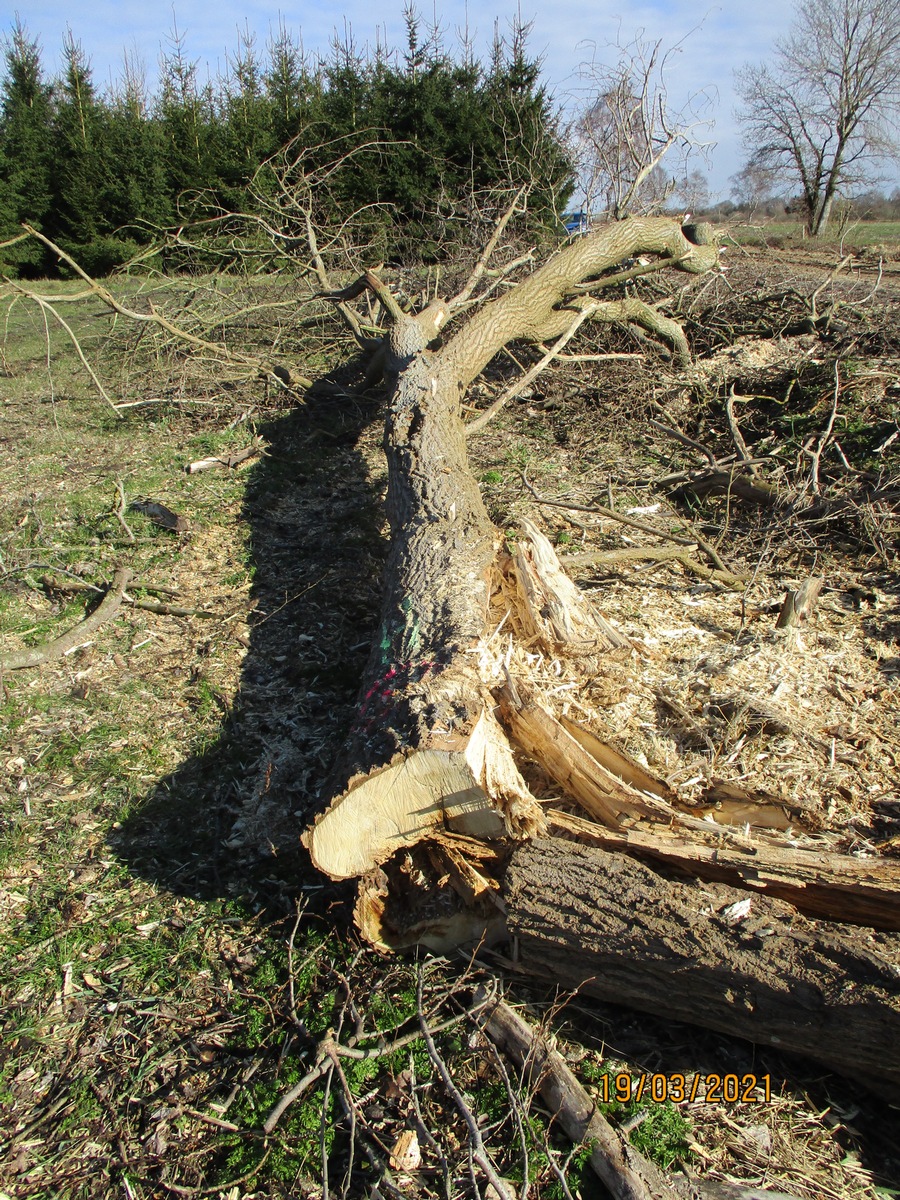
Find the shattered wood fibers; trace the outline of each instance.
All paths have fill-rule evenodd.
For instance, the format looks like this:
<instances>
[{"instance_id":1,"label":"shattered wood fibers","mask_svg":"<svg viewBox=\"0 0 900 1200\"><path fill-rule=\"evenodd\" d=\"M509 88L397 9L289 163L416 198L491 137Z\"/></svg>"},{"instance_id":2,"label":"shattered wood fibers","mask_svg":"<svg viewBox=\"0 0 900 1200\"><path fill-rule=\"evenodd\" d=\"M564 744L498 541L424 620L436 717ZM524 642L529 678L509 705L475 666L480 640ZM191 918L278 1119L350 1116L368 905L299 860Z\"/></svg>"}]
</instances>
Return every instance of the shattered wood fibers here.
<instances>
[{"instance_id":1,"label":"shattered wood fibers","mask_svg":"<svg viewBox=\"0 0 900 1200\"><path fill-rule=\"evenodd\" d=\"M657 569L653 585L643 572L627 571L588 590L595 608L629 644L629 651L615 650L592 658L592 671L579 670L569 656L553 657L518 622L514 589L505 585L495 594L492 615L495 631L481 649L481 671L486 686L497 686L507 674L530 681L544 706L592 727L666 781L683 804L703 805L705 790L715 782L731 783L803 811L803 821L796 834L815 833L818 847L873 853L879 840L878 817L900 801L897 768L898 675L880 656L848 592L833 580L811 623L800 631L774 629L782 590L767 582L769 596L754 600ZM894 597L873 590L871 603L889 608Z\"/></svg>"}]
</instances>

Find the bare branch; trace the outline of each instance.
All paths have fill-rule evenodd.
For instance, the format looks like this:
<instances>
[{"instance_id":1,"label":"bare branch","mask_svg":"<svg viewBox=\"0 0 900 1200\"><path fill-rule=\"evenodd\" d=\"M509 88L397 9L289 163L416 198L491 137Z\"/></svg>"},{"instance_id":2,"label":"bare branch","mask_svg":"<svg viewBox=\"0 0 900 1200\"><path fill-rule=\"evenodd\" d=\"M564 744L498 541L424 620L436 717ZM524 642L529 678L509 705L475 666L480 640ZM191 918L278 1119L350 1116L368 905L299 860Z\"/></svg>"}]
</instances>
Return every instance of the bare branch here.
<instances>
[{"instance_id":1,"label":"bare branch","mask_svg":"<svg viewBox=\"0 0 900 1200\"><path fill-rule=\"evenodd\" d=\"M597 305L585 305L576 315L567 329L536 364L498 397L483 413L466 425L467 436L477 433L486 426L508 401L512 399L539 376L557 356L559 352L571 339L583 323L593 315Z\"/></svg>"},{"instance_id":2,"label":"bare branch","mask_svg":"<svg viewBox=\"0 0 900 1200\"><path fill-rule=\"evenodd\" d=\"M120 567L115 574L112 585L103 600L94 612L73 628L53 641L20 651L0 654L0 672L38 666L65 656L115 615L121 606L124 594L132 574L128 568Z\"/></svg>"},{"instance_id":3,"label":"bare branch","mask_svg":"<svg viewBox=\"0 0 900 1200\"><path fill-rule=\"evenodd\" d=\"M254 356L230 350L221 343L215 343L193 334L179 326L157 311L151 304L149 313L142 313L125 306L102 284L95 280L67 253L39 231L26 224L26 231L49 248L87 283L91 291L101 299L112 311L135 322L155 325L186 344L209 353L218 359L253 369L255 373L284 385L285 370ZM26 291L20 285L10 283L13 287L40 304L49 306L56 320L65 324L48 299ZM107 395L78 347L73 334L68 330L82 360L104 397L112 407L117 408ZM308 389L313 386L312 381L301 377L295 381L301 388Z\"/></svg>"},{"instance_id":4,"label":"bare branch","mask_svg":"<svg viewBox=\"0 0 900 1200\"><path fill-rule=\"evenodd\" d=\"M449 301L449 309L454 310L459 308L469 300L484 272L510 220L518 209L526 189L523 185L518 191L511 202L495 223L494 229L469 277L461 291Z\"/></svg>"}]
</instances>

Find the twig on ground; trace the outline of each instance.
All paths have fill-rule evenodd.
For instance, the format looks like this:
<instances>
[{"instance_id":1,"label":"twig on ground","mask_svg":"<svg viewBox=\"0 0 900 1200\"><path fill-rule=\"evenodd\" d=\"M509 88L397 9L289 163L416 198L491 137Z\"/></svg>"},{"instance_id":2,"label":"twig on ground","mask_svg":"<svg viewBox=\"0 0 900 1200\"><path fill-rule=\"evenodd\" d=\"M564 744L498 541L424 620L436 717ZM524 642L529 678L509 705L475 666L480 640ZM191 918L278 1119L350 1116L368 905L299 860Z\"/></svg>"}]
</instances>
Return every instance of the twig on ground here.
<instances>
[{"instance_id":1,"label":"twig on ground","mask_svg":"<svg viewBox=\"0 0 900 1200\"><path fill-rule=\"evenodd\" d=\"M287 1109L314 1083L325 1074L334 1055L359 1060L375 1059L385 1057L421 1038L421 1032L417 1029L394 1039L389 1043L384 1042L384 1030L361 1036L351 1035L345 1044L337 1041L332 1033L327 1034L319 1043L316 1049L315 1064L297 1084L282 1096L270 1112L263 1125L264 1133L271 1133ZM434 1032L441 1032L454 1026L469 1016L473 1010L466 1009L434 1028ZM377 1037L383 1042L379 1046L362 1049L357 1046L358 1041Z\"/></svg>"},{"instance_id":2,"label":"twig on ground","mask_svg":"<svg viewBox=\"0 0 900 1200\"><path fill-rule=\"evenodd\" d=\"M810 309L813 321L819 321L819 314L817 308L817 302L819 297L824 290L833 283L834 279L852 259L852 255L848 254L839 261L831 272L826 278L812 293L809 298Z\"/></svg>"},{"instance_id":3,"label":"twig on ground","mask_svg":"<svg viewBox=\"0 0 900 1200\"><path fill-rule=\"evenodd\" d=\"M324 1094L321 1107L319 1126L320 1158L322 1169L322 1192L323 1200L329 1200L329 1184L328 1151L326 1135L328 1118L328 1112L332 1081L335 1070L338 1065L337 1059L333 1058L328 1064L325 1074L325 1081ZM351 1103L350 1108L351 1114L353 1110ZM351 1139L351 1152L352 1150L352 1137Z\"/></svg>"},{"instance_id":4,"label":"twig on ground","mask_svg":"<svg viewBox=\"0 0 900 1200\"><path fill-rule=\"evenodd\" d=\"M832 434L837 414L841 388L839 368L839 361L836 359L834 366L835 385L833 392L831 407L826 427L819 439L815 449L808 449L804 446L804 452L811 460L809 489L815 495L820 494L819 471L821 456Z\"/></svg>"},{"instance_id":5,"label":"twig on ground","mask_svg":"<svg viewBox=\"0 0 900 1200\"><path fill-rule=\"evenodd\" d=\"M586 551L567 556L561 560L564 566L611 565L619 565L631 562L677 562L687 571L705 580L711 581L733 588L742 588L744 584L743 577L707 567L690 556L686 549L675 546L667 547L630 547L613 550Z\"/></svg>"},{"instance_id":6,"label":"twig on ground","mask_svg":"<svg viewBox=\"0 0 900 1200\"><path fill-rule=\"evenodd\" d=\"M445 1200L451 1200L451 1175L448 1161L440 1145L425 1122L422 1113L417 1092L417 1084L415 1070L414 1056L410 1052L409 1063L410 1087L410 1094L415 1116L415 1122L419 1136L434 1150L440 1164L444 1183Z\"/></svg>"},{"instance_id":7,"label":"twig on ground","mask_svg":"<svg viewBox=\"0 0 900 1200\"><path fill-rule=\"evenodd\" d=\"M418 970L417 989L417 1006L421 1032L430 1058L438 1072L446 1089L464 1120L468 1131L471 1155L488 1179L500 1200L512 1200L510 1189L495 1168L486 1150L477 1121L454 1081L445 1062L438 1051L424 1012L423 999L423 979L421 965ZM486 1003L486 996L482 996L481 1004Z\"/></svg>"},{"instance_id":8,"label":"twig on ground","mask_svg":"<svg viewBox=\"0 0 900 1200\"><path fill-rule=\"evenodd\" d=\"M665 433L685 445L698 451L706 457L714 469L718 469L719 464L717 458L709 448L686 435L676 428L651 418L648 423L661 432Z\"/></svg>"},{"instance_id":9,"label":"twig on ground","mask_svg":"<svg viewBox=\"0 0 900 1200\"><path fill-rule=\"evenodd\" d=\"M111 587L97 609L72 629L58 638L42 645L0 655L0 671L15 670L38 666L63 657L91 635L117 613L123 601L124 593L132 574L128 568L120 567L116 572Z\"/></svg>"},{"instance_id":10,"label":"twig on ground","mask_svg":"<svg viewBox=\"0 0 900 1200\"><path fill-rule=\"evenodd\" d=\"M518 1200L527 1200L530 1193L530 1159L523 1119L523 1103L511 1080L505 1064L495 1044L488 1039L494 1063L506 1090L510 1108L514 1118L522 1154L522 1185ZM549 1160L552 1157L547 1146Z\"/></svg>"},{"instance_id":11,"label":"twig on ground","mask_svg":"<svg viewBox=\"0 0 900 1200\"><path fill-rule=\"evenodd\" d=\"M116 479L116 489L118 502L114 510L116 516L125 533L127 539L131 544L135 544L135 535L127 523L124 515L127 507L127 503L124 490L124 485L122 479Z\"/></svg>"},{"instance_id":12,"label":"twig on ground","mask_svg":"<svg viewBox=\"0 0 900 1200\"><path fill-rule=\"evenodd\" d=\"M726 415L732 439L739 455L751 475L756 474L756 469L741 432L734 411L734 403L737 398L733 384L728 391L725 403Z\"/></svg>"},{"instance_id":13,"label":"twig on ground","mask_svg":"<svg viewBox=\"0 0 900 1200\"><path fill-rule=\"evenodd\" d=\"M164 615L182 617L197 617L211 620L221 614L210 611L137 598L127 592L122 595L122 604L131 607ZM45 575L40 582L47 590L69 593L89 592L100 593L102 589L84 582L61 584ZM169 591L169 589L146 588L150 591ZM144 587L139 584L135 587Z\"/></svg>"},{"instance_id":14,"label":"twig on ground","mask_svg":"<svg viewBox=\"0 0 900 1200\"><path fill-rule=\"evenodd\" d=\"M586 354L558 354L556 357L558 362L573 363L590 363L614 360L644 360L647 356L640 352L608 352L610 353ZM537 349L543 352L548 351L545 343L536 343Z\"/></svg>"},{"instance_id":15,"label":"twig on ground","mask_svg":"<svg viewBox=\"0 0 900 1200\"><path fill-rule=\"evenodd\" d=\"M161 1178L158 1182L163 1188L178 1195L193 1197L211 1196L216 1194L227 1195L258 1174L271 1153L271 1147L267 1147L258 1163L252 1168L237 1178L222 1184L206 1188L189 1187L172 1183Z\"/></svg>"},{"instance_id":16,"label":"twig on ground","mask_svg":"<svg viewBox=\"0 0 900 1200\"><path fill-rule=\"evenodd\" d=\"M306 1029L297 1012L296 1003L294 961L294 950L295 940L299 925L308 903L308 899L304 898L296 902L296 916L288 942L287 948L288 954L288 988L290 1016L294 1025L305 1033ZM318 947L312 951L313 955L318 952ZM312 956L308 955L306 961Z\"/></svg>"},{"instance_id":17,"label":"twig on ground","mask_svg":"<svg viewBox=\"0 0 900 1200\"><path fill-rule=\"evenodd\" d=\"M557 501L544 498L536 490L527 477L527 473L523 470L520 474L524 485L539 504L577 511L593 513L607 517L629 527L637 529L682 546L702 549L708 556L722 576L721 582L728 581L743 585L743 577L730 570L713 546L700 536L684 537L669 532L643 521L617 512L607 506L596 503L589 505L582 505L565 501Z\"/></svg>"}]
</instances>

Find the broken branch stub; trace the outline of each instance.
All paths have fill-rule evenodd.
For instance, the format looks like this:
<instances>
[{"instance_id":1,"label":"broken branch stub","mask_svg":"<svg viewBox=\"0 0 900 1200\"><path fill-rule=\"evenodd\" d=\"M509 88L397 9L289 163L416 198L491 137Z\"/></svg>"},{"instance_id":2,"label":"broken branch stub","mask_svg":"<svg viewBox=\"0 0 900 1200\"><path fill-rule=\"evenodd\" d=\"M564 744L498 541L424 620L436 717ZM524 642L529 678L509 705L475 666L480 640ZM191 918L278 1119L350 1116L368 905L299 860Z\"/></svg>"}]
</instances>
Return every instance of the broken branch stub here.
<instances>
[{"instance_id":1,"label":"broken branch stub","mask_svg":"<svg viewBox=\"0 0 900 1200\"><path fill-rule=\"evenodd\" d=\"M434 734L427 745L398 756L391 764L357 778L305 836L314 866L335 878L359 877L389 858L399 849L417 844L434 831L446 828L485 840L536 832L545 827L540 810L514 763L506 738L489 709L485 707L470 734L453 747L448 739L440 749L441 735Z\"/></svg>"}]
</instances>

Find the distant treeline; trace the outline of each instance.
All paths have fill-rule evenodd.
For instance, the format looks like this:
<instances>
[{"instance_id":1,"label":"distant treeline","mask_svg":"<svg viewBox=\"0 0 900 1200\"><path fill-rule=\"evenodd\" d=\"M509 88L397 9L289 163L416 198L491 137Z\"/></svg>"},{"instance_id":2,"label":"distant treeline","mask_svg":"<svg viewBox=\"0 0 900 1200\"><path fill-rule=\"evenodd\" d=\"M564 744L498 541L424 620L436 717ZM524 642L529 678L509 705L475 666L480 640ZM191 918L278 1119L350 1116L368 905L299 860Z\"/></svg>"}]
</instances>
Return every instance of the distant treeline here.
<instances>
[{"instance_id":1,"label":"distant treeline","mask_svg":"<svg viewBox=\"0 0 900 1200\"><path fill-rule=\"evenodd\" d=\"M423 30L411 9L407 14L407 46L403 52L358 52L351 42L335 42L328 59L311 61L291 32L281 24L260 53L250 35L241 39L221 78L204 82L177 36L161 57L159 81L152 93L130 59L114 87L101 92L93 81L89 57L70 32L64 40L63 70L57 79L46 76L39 44L18 20L4 42L5 73L0 86L0 242L15 236L27 220L94 274L105 274L153 240L154 231L216 212L248 212L258 201L253 181L260 167L290 142L283 164L300 157L308 170L352 149L368 145L332 185L328 195L344 217L367 205L369 229L379 228L390 253L440 256L442 230L449 216L497 188L530 184L529 211L536 225L554 226L572 190L572 167L561 138L552 102L541 82L540 63L527 52L527 27L514 26L509 38L497 38L488 62L478 61L464 45L449 53L433 31ZM55 256L33 240L0 250L0 268L24 276L44 276L58 271Z\"/></svg>"}]
</instances>

